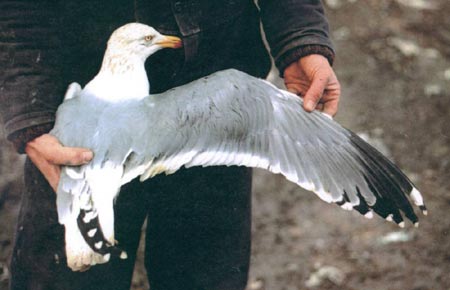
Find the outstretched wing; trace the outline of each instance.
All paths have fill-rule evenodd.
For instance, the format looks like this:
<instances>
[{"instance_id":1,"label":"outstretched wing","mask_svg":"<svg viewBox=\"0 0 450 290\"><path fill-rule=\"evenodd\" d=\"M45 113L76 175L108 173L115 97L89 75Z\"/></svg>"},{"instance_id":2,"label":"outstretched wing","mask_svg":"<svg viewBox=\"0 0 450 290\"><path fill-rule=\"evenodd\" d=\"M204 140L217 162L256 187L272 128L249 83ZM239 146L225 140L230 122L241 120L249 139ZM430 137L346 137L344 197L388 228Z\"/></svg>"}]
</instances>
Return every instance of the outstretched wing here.
<instances>
[{"instance_id":1,"label":"outstretched wing","mask_svg":"<svg viewBox=\"0 0 450 290\"><path fill-rule=\"evenodd\" d=\"M125 253L114 247L113 200L121 185L140 175L142 181L159 173L173 173L181 167L227 165L233 165L264 168L274 173L281 173L289 180L315 193L323 200L336 203L345 209L355 209L370 218L372 211L403 226L403 220L401 212L415 224L418 220L408 200L407 195L426 213L422 197L405 175L393 164L367 143L326 116L318 112L306 113L302 108L302 100L294 95L276 88L269 83L235 70L227 70L168 91L162 94L149 96L141 100L130 100L111 102L80 93L78 87L74 87L72 96L68 97L59 109L57 121L52 133L65 145L92 148L96 157L91 163L78 168L63 168L58 194L58 212L60 221L66 225L66 249L73 259L69 264L75 269L98 262L106 262L112 254L126 257ZM88 243L89 248L79 246L81 238ZM80 117L84 122L76 122Z\"/></svg>"},{"instance_id":2,"label":"outstretched wing","mask_svg":"<svg viewBox=\"0 0 450 290\"><path fill-rule=\"evenodd\" d=\"M152 95L145 99L135 113L136 118L146 121L127 125L134 128L129 155L125 163L125 173L134 172L128 179L142 173L141 181L162 172L173 173L181 167L227 165L233 165L263 168L275 173L280 173L288 179L306 189L314 192L323 200L336 203L345 209L355 209L367 217L371 216L372 211L403 226L402 213L415 224L418 220L408 200L407 195L426 213L422 197L405 175L384 156L352 132L342 127L330 118L318 112L308 113L303 110L300 98L288 92L277 89L269 83L235 70L226 70L158 95Z\"/></svg>"}]
</instances>

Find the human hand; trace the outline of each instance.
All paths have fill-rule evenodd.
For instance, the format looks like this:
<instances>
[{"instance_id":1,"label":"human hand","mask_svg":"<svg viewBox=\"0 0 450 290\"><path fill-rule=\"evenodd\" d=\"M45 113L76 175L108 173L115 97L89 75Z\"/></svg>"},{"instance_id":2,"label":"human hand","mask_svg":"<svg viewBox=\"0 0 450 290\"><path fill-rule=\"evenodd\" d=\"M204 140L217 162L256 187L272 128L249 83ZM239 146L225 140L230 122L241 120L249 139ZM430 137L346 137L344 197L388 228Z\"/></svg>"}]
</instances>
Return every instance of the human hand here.
<instances>
[{"instance_id":1,"label":"human hand","mask_svg":"<svg viewBox=\"0 0 450 290\"><path fill-rule=\"evenodd\" d=\"M315 109L322 111L328 115L333 116L337 113L340 94L340 85L335 74L328 61L323 55L313 54L301 58L287 67L284 72L284 80L287 90L301 96L304 100L304 109L309 112L313 111Z\"/></svg>"},{"instance_id":2,"label":"human hand","mask_svg":"<svg viewBox=\"0 0 450 290\"><path fill-rule=\"evenodd\" d=\"M93 157L93 152L88 149L73 147L65 147L53 136L48 134L44 134L27 143L25 151L31 160L41 172L47 180L56 193L58 185L60 179L61 165L71 165L73 166L87 164Z\"/></svg>"}]
</instances>

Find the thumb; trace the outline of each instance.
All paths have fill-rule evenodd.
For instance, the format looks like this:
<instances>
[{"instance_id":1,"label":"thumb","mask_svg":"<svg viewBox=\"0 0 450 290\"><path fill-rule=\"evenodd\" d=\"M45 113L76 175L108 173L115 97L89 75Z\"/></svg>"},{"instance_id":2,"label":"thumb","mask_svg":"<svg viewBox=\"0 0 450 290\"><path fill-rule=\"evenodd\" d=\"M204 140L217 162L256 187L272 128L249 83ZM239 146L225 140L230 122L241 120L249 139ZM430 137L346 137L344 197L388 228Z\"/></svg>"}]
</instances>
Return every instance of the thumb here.
<instances>
[{"instance_id":1,"label":"thumb","mask_svg":"<svg viewBox=\"0 0 450 290\"><path fill-rule=\"evenodd\" d=\"M313 111L316 107L318 103L322 96L328 82L328 80L327 75L322 73L317 73L312 80L311 84L304 97L304 109L309 112Z\"/></svg>"},{"instance_id":2,"label":"thumb","mask_svg":"<svg viewBox=\"0 0 450 290\"><path fill-rule=\"evenodd\" d=\"M49 159L55 164L62 165L80 165L88 163L93 157L93 152L89 150L84 148L72 147L67 147L61 146L53 152L53 156Z\"/></svg>"},{"instance_id":3,"label":"thumb","mask_svg":"<svg viewBox=\"0 0 450 290\"><path fill-rule=\"evenodd\" d=\"M90 161L93 157L93 153L88 149L84 148L72 147L64 147L53 135L45 134L37 138L27 144L28 147L32 148L43 158L56 165L80 165L85 164Z\"/></svg>"}]
</instances>

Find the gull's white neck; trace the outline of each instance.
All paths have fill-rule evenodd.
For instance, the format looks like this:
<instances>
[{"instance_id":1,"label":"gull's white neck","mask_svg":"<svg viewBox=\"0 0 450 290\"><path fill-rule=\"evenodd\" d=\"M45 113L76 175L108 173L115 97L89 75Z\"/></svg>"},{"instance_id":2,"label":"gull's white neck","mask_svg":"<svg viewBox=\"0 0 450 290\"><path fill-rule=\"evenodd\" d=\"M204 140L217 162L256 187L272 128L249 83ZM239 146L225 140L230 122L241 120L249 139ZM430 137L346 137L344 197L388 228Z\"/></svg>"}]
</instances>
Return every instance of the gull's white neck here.
<instances>
[{"instance_id":1,"label":"gull's white neck","mask_svg":"<svg viewBox=\"0 0 450 290\"><path fill-rule=\"evenodd\" d=\"M117 53L112 49L108 48L105 53L101 69L97 75L86 85L84 89L86 93L91 94L99 98L113 102L130 99L141 99L149 94L149 83L145 69L145 59L137 56L125 55Z\"/></svg>"}]
</instances>

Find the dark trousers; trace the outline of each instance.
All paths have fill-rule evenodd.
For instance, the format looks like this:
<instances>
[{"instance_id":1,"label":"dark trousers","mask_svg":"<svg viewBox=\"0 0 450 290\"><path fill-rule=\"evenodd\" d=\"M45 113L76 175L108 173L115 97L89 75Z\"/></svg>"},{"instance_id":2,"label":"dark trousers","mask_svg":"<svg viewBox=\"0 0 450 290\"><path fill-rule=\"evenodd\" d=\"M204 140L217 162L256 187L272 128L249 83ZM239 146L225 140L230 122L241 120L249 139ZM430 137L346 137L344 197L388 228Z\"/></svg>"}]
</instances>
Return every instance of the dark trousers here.
<instances>
[{"instance_id":1,"label":"dark trousers","mask_svg":"<svg viewBox=\"0 0 450 290\"><path fill-rule=\"evenodd\" d=\"M86 272L72 272L66 265L64 249L64 227L58 223L55 205L55 195L37 169L28 161L25 167L26 190L23 196L11 266L11 290L76 290L129 289L143 221L148 217L146 237L145 265L152 290L244 290L247 280L250 254L251 208L250 200L251 182L251 171L245 168L231 167L217 167L184 169L170 176L158 176L143 183L134 181L124 186L116 202L115 209L115 233L120 246L128 252L128 260L113 260L106 264L93 266Z\"/></svg>"}]
</instances>

